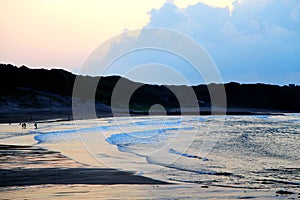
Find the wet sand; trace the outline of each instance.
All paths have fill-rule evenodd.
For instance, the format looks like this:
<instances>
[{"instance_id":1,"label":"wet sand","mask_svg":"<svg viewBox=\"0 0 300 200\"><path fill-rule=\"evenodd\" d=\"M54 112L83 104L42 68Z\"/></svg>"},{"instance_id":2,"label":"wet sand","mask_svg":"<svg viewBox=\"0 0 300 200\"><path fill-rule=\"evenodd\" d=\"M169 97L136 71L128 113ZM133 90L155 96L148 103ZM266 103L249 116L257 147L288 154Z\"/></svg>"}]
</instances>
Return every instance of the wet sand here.
<instances>
[{"instance_id":1,"label":"wet sand","mask_svg":"<svg viewBox=\"0 0 300 200\"><path fill-rule=\"evenodd\" d=\"M130 184L114 185L82 185L77 184L73 185L48 185L32 186L13 188L13 187L1 193L1 197L4 199L59 199L129 199L256 199L260 200L271 199L285 199L292 198L297 199L296 195L276 195L275 192L268 190L261 191L255 190L229 189L214 187L206 188L196 187L192 184L180 185L134 185Z\"/></svg>"},{"instance_id":2,"label":"wet sand","mask_svg":"<svg viewBox=\"0 0 300 200\"><path fill-rule=\"evenodd\" d=\"M238 188L232 188L209 186L198 184L168 182L137 175L133 172L129 172L113 169L106 168L100 165L97 167L80 163L63 155L58 151L42 148L36 144L33 138L34 134L20 133L15 133L13 129L11 137L0 139L0 195L1 199L162 199L180 199L184 198L197 199L249 199L253 198L258 199L280 199L299 198L298 194L281 194L269 189L262 190ZM68 149L78 155L75 150L80 151L83 150L71 144L64 143ZM8 130L15 127L6 125L2 125L0 130Z\"/></svg>"},{"instance_id":3,"label":"wet sand","mask_svg":"<svg viewBox=\"0 0 300 200\"><path fill-rule=\"evenodd\" d=\"M58 152L45 150L41 148L29 146L5 145L0 145L0 152L1 164L0 175L1 179L0 183L0 187L11 186L24 186L50 184L157 184L155 185L164 184L168 184L165 182L144 177L135 175L133 173L116 170L115 169L95 168L86 167L81 164L71 160L62 155Z\"/></svg>"}]
</instances>

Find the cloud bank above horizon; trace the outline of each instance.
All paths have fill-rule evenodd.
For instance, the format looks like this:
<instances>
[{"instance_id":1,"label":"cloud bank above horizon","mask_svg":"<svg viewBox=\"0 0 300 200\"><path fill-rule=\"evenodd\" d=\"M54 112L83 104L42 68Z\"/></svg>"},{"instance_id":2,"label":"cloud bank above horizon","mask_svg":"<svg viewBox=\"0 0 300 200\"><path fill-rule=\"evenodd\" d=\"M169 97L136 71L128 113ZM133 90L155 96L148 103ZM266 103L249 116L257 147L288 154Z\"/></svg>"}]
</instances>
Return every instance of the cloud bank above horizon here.
<instances>
[{"instance_id":1,"label":"cloud bank above horizon","mask_svg":"<svg viewBox=\"0 0 300 200\"><path fill-rule=\"evenodd\" d=\"M293 82L299 84L300 82L300 3L295 0L244 0L233 3L234 8L230 14L228 8L216 8L200 3L181 9L171 2L167 2L159 9L153 9L150 13L151 17L147 27L161 27L175 30L183 33L189 36L204 46L221 71L225 82L231 81L248 82L262 82L282 84Z\"/></svg>"}]
</instances>

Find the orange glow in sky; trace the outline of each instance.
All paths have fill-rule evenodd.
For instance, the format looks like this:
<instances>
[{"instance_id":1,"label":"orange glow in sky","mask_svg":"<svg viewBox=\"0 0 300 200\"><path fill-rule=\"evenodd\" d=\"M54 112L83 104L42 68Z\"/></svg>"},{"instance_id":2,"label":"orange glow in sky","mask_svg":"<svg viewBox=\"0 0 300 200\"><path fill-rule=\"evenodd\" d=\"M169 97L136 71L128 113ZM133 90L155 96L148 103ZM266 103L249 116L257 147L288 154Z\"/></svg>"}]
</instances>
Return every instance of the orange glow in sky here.
<instances>
[{"instance_id":1,"label":"orange glow in sky","mask_svg":"<svg viewBox=\"0 0 300 200\"><path fill-rule=\"evenodd\" d=\"M132 30L141 28L147 24L149 20L148 12L153 8L158 9L164 4L165 0L154 0L148 1L134 0L126 1L112 0L108 1L88 0L5 0L0 2L0 23L1 27L0 36L0 63L12 63L18 65L27 65L31 67L52 67L65 68L71 70L79 67L92 50L104 41L126 29ZM201 2L216 6L225 7L231 4L232 0L187 0L183 1L179 0L173 0L174 4L181 8Z\"/></svg>"}]
</instances>

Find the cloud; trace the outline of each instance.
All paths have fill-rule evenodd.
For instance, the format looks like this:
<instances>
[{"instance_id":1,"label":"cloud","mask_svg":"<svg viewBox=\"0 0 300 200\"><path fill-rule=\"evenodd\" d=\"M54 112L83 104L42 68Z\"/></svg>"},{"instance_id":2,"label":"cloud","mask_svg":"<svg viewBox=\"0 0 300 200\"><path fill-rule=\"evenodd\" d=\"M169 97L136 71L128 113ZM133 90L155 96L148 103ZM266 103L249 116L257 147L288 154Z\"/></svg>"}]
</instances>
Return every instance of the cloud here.
<instances>
[{"instance_id":1,"label":"cloud","mask_svg":"<svg viewBox=\"0 0 300 200\"><path fill-rule=\"evenodd\" d=\"M297 82L295 78L289 80L292 74L299 74L300 70L300 3L296 0L244 0L233 3L234 9L231 14L227 8L221 8L213 7L200 3L180 9L172 2L167 2L159 9L154 9L149 13L151 17L147 27L160 27L172 29L183 33L189 36L203 45L216 63L220 70L225 81L254 82L262 82L284 84L295 81L300 85L300 78Z\"/></svg>"}]
</instances>

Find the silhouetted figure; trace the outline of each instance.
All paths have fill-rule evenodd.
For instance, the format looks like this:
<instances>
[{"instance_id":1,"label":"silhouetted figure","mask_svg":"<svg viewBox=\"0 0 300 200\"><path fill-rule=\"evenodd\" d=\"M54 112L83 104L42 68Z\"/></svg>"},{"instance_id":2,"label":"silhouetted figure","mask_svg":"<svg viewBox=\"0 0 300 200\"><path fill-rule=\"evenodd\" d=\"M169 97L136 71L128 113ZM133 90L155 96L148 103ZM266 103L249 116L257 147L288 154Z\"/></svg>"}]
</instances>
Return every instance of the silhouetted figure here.
<instances>
[{"instance_id":1,"label":"silhouetted figure","mask_svg":"<svg viewBox=\"0 0 300 200\"><path fill-rule=\"evenodd\" d=\"M37 123L34 123L34 124L35 129L39 128L37 127Z\"/></svg>"},{"instance_id":2,"label":"silhouetted figure","mask_svg":"<svg viewBox=\"0 0 300 200\"><path fill-rule=\"evenodd\" d=\"M26 123L22 123L22 129L26 129Z\"/></svg>"}]
</instances>

